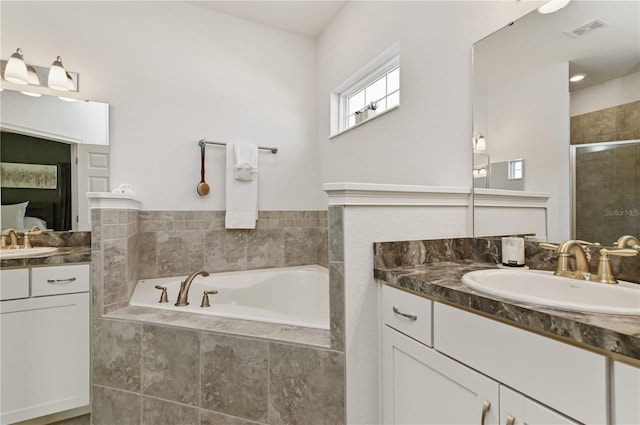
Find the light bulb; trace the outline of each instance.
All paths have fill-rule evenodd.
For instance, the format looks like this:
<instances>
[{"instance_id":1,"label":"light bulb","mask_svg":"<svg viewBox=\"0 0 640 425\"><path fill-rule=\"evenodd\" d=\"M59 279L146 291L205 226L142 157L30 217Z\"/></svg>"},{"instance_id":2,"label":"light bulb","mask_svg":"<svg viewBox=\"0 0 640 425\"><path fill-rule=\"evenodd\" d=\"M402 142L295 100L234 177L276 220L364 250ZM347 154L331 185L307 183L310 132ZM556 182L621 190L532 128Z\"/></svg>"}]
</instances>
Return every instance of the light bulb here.
<instances>
[{"instance_id":1,"label":"light bulb","mask_svg":"<svg viewBox=\"0 0 640 425\"><path fill-rule=\"evenodd\" d=\"M16 52L12 54L6 66L4 78L8 81L15 84L24 85L28 85L28 73L26 64L25 64L21 49L19 47Z\"/></svg>"},{"instance_id":2,"label":"light bulb","mask_svg":"<svg viewBox=\"0 0 640 425\"><path fill-rule=\"evenodd\" d=\"M53 63L49 71L48 80L48 87L55 90L64 91L69 91L69 86L66 72L61 61L61 57L59 55Z\"/></svg>"}]
</instances>

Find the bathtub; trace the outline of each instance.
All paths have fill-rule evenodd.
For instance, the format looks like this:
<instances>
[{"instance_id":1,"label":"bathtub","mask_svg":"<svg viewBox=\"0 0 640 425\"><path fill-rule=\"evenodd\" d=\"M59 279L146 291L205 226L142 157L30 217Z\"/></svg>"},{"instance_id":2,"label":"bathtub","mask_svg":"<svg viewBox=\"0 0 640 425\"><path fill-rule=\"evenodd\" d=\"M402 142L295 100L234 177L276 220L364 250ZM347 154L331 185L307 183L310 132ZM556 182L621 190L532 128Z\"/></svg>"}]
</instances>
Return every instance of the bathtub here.
<instances>
[{"instance_id":1,"label":"bathtub","mask_svg":"<svg viewBox=\"0 0 640 425\"><path fill-rule=\"evenodd\" d=\"M130 301L130 305L197 314L322 329L329 329L329 282L327 269L320 265L290 267L230 272L212 273L207 277L197 276L192 282L189 292L189 305L182 307L175 306L181 282L186 276L179 277L146 279L138 281ZM204 291L216 289L219 294L209 295L210 307L200 307ZM168 303L159 303L161 291L155 288L156 284L167 287Z\"/></svg>"}]
</instances>

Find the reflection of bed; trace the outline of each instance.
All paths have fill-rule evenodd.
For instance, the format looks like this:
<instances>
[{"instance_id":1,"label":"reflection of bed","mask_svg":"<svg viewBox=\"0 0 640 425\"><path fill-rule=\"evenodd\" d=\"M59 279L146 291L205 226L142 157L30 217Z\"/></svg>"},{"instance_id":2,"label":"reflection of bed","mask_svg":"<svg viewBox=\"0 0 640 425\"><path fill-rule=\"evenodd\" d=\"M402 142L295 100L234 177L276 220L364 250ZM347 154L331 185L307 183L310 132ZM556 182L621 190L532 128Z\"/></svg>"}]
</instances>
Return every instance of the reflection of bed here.
<instances>
[{"instance_id":1,"label":"reflection of bed","mask_svg":"<svg viewBox=\"0 0 640 425\"><path fill-rule=\"evenodd\" d=\"M34 221L33 218L38 219L45 222L47 228L53 229L55 226L55 215L56 205L53 203L49 203L29 202L26 210L25 219L25 228L29 229L35 225L41 226L38 224L27 225ZM27 220L27 216L31 218L30 220Z\"/></svg>"}]
</instances>

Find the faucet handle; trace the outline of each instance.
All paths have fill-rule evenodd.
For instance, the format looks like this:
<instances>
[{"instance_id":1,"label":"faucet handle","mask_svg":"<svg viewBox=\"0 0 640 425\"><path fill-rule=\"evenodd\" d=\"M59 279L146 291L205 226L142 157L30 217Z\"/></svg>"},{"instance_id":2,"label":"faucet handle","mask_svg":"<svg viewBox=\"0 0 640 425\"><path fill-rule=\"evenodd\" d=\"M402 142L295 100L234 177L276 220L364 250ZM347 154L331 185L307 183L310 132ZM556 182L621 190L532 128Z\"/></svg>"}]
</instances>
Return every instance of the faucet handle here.
<instances>
[{"instance_id":1,"label":"faucet handle","mask_svg":"<svg viewBox=\"0 0 640 425\"><path fill-rule=\"evenodd\" d=\"M155 285L155 288L161 290L162 292L160 298L159 303L167 303L168 301L167 288L163 286L157 285Z\"/></svg>"},{"instance_id":2,"label":"faucet handle","mask_svg":"<svg viewBox=\"0 0 640 425\"><path fill-rule=\"evenodd\" d=\"M544 249L551 250L556 250L560 247L558 245L544 242L540 242L539 245L539 247Z\"/></svg>"},{"instance_id":3,"label":"faucet handle","mask_svg":"<svg viewBox=\"0 0 640 425\"><path fill-rule=\"evenodd\" d=\"M619 283L613 274L611 265L609 255L624 256L632 256L637 255L640 253L634 249L623 248L621 249L612 249L602 248L600 251L600 257L597 274L591 275L590 280L602 283L613 284Z\"/></svg>"},{"instance_id":4,"label":"faucet handle","mask_svg":"<svg viewBox=\"0 0 640 425\"><path fill-rule=\"evenodd\" d=\"M204 291L202 301L200 307L210 307L209 299L208 295L211 294L213 295L218 294L219 291L214 289L215 290Z\"/></svg>"}]
</instances>

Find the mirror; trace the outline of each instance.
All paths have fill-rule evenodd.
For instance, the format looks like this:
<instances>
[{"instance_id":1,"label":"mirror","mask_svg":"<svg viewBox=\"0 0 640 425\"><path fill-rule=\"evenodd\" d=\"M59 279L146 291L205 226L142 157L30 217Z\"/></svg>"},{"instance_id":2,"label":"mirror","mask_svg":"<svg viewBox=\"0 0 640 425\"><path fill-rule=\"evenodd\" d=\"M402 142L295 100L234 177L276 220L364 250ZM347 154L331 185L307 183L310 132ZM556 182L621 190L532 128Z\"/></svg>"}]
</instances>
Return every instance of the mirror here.
<instances>
[{"instance_id":1,"label":"mirror","mask_svg":"<svg viewBox=\"0 0 640 425\"><path fill-rule=\"evenodd\" d=\"M614 228L612 211L638 211L638 178L613 181L610 177L574 178L595 173L600 166L580 160L572 167L571 145L639 139L640 85L640 3L621 1L573 1L556 13L544 15L535 10L473 45L474 87L473 128L474 236L484 236L483 229L490 228L494 234L535 233L554 241L582 237L576 229L593 226ZM531 231L526 207L518 210L525 219L518 224L504 216L494 217L501 224L487 223L492 217L487 211L487 203L481 197L488 193L497 198L533 196L525 201L546 199L540 218L544 223L543 231ZM616 191L623 193L616 199L600 199L597 209L587 214L574 214L574 204L583 205L575 195L586 191L578 186L572 189L572 176L576 185L598 181L604 198ZM521 185L497 185L503 178L494 179L492 173L504 173L513 160L523 160ZM620 235L618 226L616 231L594 235L603 245L609 245ZM587 74L581 82L569 82L569 77L579 73ZM637 223L635 228L626 228L626 233L640 234ZM588 215L590 223L576 223ZM576 174L575 167L583 167ZM481 134L484 143L478 143Z\"/></svg>"},{"instance_id":2,"label":"mirror","mask_svg":"<svg viewBox=\"0 0 640 425\"><path fill-rule=\"evenodd\" d=\"M90 101L66 101L54 96L43 95L39 97L27 96L18 91L4 89L0 94L1 107L0 124L2 135L0 139L2 182L3 228L18 227L22 221L24 230L36 225L55 231L90 230L90 212L86 193L109 191L109 104ZM26 208L21 206L28 201Z\"/></svg>"}]
</instances>

